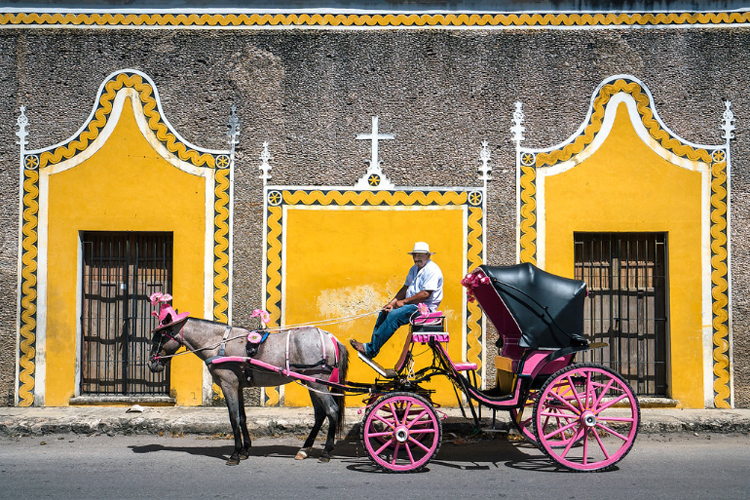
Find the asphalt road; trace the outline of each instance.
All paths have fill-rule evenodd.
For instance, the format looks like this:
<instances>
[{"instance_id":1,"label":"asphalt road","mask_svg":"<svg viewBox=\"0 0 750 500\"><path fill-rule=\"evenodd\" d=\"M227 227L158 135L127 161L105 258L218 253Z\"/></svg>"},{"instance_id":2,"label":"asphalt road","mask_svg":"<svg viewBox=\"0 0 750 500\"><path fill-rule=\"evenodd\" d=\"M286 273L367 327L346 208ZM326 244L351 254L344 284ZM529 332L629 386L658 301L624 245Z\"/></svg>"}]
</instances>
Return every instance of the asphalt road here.
<instances>
[{"instance_id":1,"label":"asphalt road","mask_svg":"<svg viewBox=\"0 0 750 500\"><path fill-rule=\"evenodd\" d=\"M138 436L92 436L65 435L0 439L0 499L54 498L59 499L164 499L303 498L420 499L467 498L652 500L657 499L750 498L750 435L698 435L684 434L640 435L631 453L611 471L596 473L575 473L559 469L534 447L487 435L484 439L454 440L445 435L441 450L424 471L410 474L390 474L381 472L370 463L360 444L354 441L340 443L331 463L319 463L316 454L304 461L292 460L302 440L292 438L264 438L254 441L253 456L234 468L223 464L232 450L232 442L221 438Z\"/></svg>"}]
</instances>

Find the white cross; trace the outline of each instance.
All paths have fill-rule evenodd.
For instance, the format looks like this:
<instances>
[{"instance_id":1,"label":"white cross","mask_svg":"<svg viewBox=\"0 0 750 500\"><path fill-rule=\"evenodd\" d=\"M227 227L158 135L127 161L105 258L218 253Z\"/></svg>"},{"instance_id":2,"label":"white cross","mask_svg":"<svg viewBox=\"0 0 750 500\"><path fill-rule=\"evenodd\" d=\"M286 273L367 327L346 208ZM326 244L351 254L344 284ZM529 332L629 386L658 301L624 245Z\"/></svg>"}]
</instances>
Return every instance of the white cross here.
<instances>
[{"instance_id":1,"label":"white cross","mask_svg":"<svg viewBox=\"0 0 750 500\"><path fill-rule=\"evenodd\" d=\"M356 139L362 140L369 139L372 141L372 158L370 161L370 167L378 167L381 163L378 157L378 139L394 139L394 135L390 134L378 134L378 128L379 118L376 116L372 116L372 133L368 134L357 134Z\"/></svg>"}]
</instances>

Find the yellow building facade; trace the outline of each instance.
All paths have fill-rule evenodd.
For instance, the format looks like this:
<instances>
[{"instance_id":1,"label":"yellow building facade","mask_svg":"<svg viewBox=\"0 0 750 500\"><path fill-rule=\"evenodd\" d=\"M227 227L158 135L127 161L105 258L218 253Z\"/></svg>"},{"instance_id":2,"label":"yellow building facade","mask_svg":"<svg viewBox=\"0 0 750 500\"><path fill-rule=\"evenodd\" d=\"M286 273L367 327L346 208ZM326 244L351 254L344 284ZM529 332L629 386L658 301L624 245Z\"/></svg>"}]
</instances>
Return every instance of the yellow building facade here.
<instances>
[{"instance_id":1,"label":"yellow building facade","mask_svg":"<svg viewBox=\"0 0 750 500\"><path fill-rule=\"evenodd\" d=\"M608 310L591 311L590 317L616 315L623 324L631 313L644 323L649 310L659 316L662 348L658 369L663 370L663 397L680 407L728 407L732 406L729 352L728 199L729 140L731 136L731 112L725 115L726 144L707 146L692 144L674 135L658 117L650 91L632 76L615 76L602 83L592 97L588 117L577 133L562 143L546 149L522 148L522 130L517 129L519 196L519 258L560 275L587 280L591 295L599 295L598 283L604 280L600 270L588 275L582 269L601 265L601 255L586 259L582 241L591 241L591 235L604 235L608 245L612 235L626 235L625 244L633 246L652 237L663 249L662 262L649 266L646 261L652 260L642 245L641 255L624 259L615 272L619 296L636 294L639 281L644 297L660 286L665 294L660 308L620 306L610 300L597 302ZM645 370L649 352L625 352L636 372ZM663 269L660 283L656 283L654 265ZM601 254L601 238L593 253ZM623 326L617 334L628 336Z\"/></svg>"},{"instance_id":2,"label":"yellow building facade","mask_svg":"<svg viewBox=\"0 0 750 500\"><path fill-rule=\"evenodd\" d=\"M156 88L146 75L130 69L112 74L102 85L89 121L69 140L46 149L22 151L23 197L21 315L18 390L18 405L61 406L77 403L126 403L117 394L125 394L136 375L119 366L139 367L142 386L155 383L146 372L147 342L121 353L135 332L145 339L153 325L147 305L151 292L179 290L173 305L198 317L229 321L230 257L229 236L232 152L202 150L184 141L163 116ZM102 240L101 234L116 235L152 234L169 236L170 277L157 279L141 269L141 281L128 278L136 264L123 264L123 247L112 250L112 238ZM195 356L177 357L171 371L171 391L161 397L147 397L146 402L185 405L203 404L207 395L205 369ZM102 265L87 263L88 249L94 241L107 265L103 273L88 272ZM94 346L86 340L108 328L118 335ZM107 343L117 343L118 349L110 349ZM86 391L98 395L87 399ZM93 384L99 389L83 390Z\"/></svg>"},{"instance_id":3,"label":"yellow building facade","mask_svg":"<svg viewBox=\"0 0 750 500\"><path fill-rule=\"evenodd\" d=\"M21 301L17 383L18 405L125 404L126 400L90 389L102 373L117 387L129 376L115 371L111 354L94 352L86 340L102 317L86 312L93 307L108 308L119 295L102 289L130 290L131 284L119 274L92 280L86 247L104 233L164 235L169 244L169 278L144 278L126 300L143 304L152 290L174 293L174 306L195 316L223 322L232 322L232 239L234 151L202 149L185 141L164 116L156 88L147 75L132 69L112 73L102 84L89 119L71 139L44 149L22 152ZM543 149L524 148L522 105L518 105L512 135L516 144L518 259L562 276L587 278L578 271L601 269L597 256L578 252L579 242L596 235L636 234L656 244L664 253L662 261L644 269L662 269L662 281L623 274L624 280L643 280L647 296L658 287L665 293L662 301L633 306L633 312L652 311L662 339L653 365L660 375L645 373L643 380L660 379L653 391L663 404L694 408L732 406L728 257L728 189L730 118L725 121L726 145L700 146L676 137L658 117L649 90L634 77L620 75L604 81L594 93L588 116L576 134L563 143ZM487 385L487 326L478 305L468 302L459 281L467 272L486 261L488 155L482 155L484 187L394 186L381 169L373 141L371 167L354 186L270 185L270 154L263 155L263 306L270 312L272 325L322 324L343 342L368 340L376 311L399 289L411 264L408 252L415 241L429 241L445 280L444 312L451 332L451 358L476 363ZM154 404L200 405L209 403L214 394L206 369L194 355L175 358L166 383L143 376L142 385L162 383L168 393L142 398ZM263 390L261 404L303 406L310 403L304 388L293 385ZM122 309L106 319L121 326L124 335L135 328L148 329L150 311ZM437 404L456 404L449 382L434 381ZM401 349L404 335L397 335L383 351L382 364L393 363ZM354 358L349 377L361 383L374 379L374 373ZM232 148L239 133L234 123L229 135ZM630 368L638 375L643 368L639 357ZM589 285L596 296L599 273ZM145 345L129 355L142 356ZM378 136L376 125L369 137Z\"/></svg>"}]
</instances>

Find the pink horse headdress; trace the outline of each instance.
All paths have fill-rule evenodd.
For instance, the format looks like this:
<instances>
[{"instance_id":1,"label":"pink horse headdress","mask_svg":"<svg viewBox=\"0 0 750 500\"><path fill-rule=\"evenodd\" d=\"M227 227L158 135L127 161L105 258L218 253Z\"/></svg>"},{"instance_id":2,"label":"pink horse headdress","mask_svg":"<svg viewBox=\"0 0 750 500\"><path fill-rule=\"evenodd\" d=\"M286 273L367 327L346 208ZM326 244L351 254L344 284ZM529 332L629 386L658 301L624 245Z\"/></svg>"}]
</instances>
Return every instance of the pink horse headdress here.
<instances>
[{"instance_id":1,"label":"pink horse headdress","mask_svg":"<svg viewBox=\"0 0 750 500\"><path fill-rule=\"evenodd\" d=\"M150 297L150 301L152 305L156 306L157 304L161 304L159 312L153 311L151 316L158 317L160 326L167 326L183 320L191 314L186 312L179 314L174 310L170 304L168 304L173 298L171 295L160 292L155 292Z\"/></svg>"}]
</instances>

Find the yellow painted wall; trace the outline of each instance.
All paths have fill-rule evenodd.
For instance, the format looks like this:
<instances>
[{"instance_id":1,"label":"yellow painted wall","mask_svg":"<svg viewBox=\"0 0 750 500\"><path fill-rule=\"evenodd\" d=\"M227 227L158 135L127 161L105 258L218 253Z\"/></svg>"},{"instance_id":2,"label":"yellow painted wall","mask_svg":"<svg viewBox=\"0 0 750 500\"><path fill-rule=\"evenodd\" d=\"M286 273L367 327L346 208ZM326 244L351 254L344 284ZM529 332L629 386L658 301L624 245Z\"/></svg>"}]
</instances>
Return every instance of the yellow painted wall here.
<instances>
[{"instance_id":1,"label":"yellow painted wall","mask_svg":"<svg viewBox=\"0 0 750 500\"><path fill-rule=\"evenodd\" d=\"M48 199L47 332L46 406L67 405L75 390L77 303L80 299L78 259L79 231L172 231L174 235L173 290L175 308L203 317L205 215L205 179L180 171L160 157L147 142L137 127L130 99L125 104L120 120L107 142L91 157L76 167L48 176L49 195ZM171 386L178 405L199 405L202 399L202 364L196 356L184 356L173 359Z\"/></svg>"},{"instance_id":2,"label":"yellow painted wall","mask_svg":"<svg viewBox=\"0 0 750 500\"><path fill-rule=\"evenodd\" d=\"M703 392L702 298L701 225L701 173L673 165L660 157L636 135L625 105L620 103L610 135L593 155L568 171L545 178L545 266L547 271L572 278L574 266L573 232L668 232L669 311L670 381L671 397L680 401L683 406L700 408L704 407Z\"/></svg>"},{"instance_id":3,"label":"yellow painted wall","mask_svg":"<svg viewBox=\"0 0 750 500\"><path fill-rule=\"evenodd\" d=\"M442 269L444 280L444 297L440 308L446 315L451 336L448 352L455 361L461 361L462 343L462 304L463 290L460 284L464 271L464 212L459 209L397 209L381 210L372 208L316 207L319 209L289 208L286 215L285 286L284 308L286 325L361 314L379 309L400 289L413 262L409 253L416 241L427 241L435 254L431 257ZM377 315L372 315L358 320L325 327L334 334L350 351L349 381L374 382L376 372L361 362L349 345L349 339L354 338L362 342L369 342ZM400 355L409 326L403 326L389 341L375 360L383 367L392 368ZM438 403L455 406L457 401L447 380L440 378L427 386L438 390L433 399ZM294 384L286 385L285 400L289 406L306 406L311 404L306 390ZM417 359L416 369L431 364L431 353L426 346L416 345L414 353L426 353ZM348 405L361 406L362 396L348 397Z\"/></svg>"}]
</instances>

